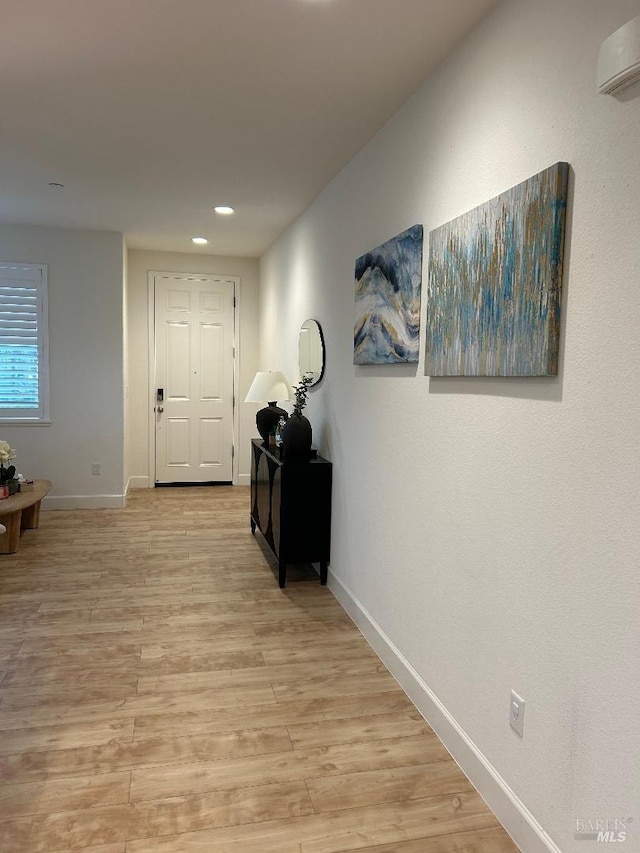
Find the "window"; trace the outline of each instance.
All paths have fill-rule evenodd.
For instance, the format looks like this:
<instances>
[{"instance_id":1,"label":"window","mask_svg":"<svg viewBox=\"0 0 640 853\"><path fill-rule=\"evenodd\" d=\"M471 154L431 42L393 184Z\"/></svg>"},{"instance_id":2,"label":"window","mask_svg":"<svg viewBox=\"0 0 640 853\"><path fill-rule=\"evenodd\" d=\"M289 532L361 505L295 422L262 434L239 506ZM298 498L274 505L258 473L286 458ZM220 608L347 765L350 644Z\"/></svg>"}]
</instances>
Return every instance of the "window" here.
<instances>
[{"instance_id":1,"label":"window","mask_svg":"<svg viewBox=\"0 0 640 853\"><path fill-rule=\"evenodd\" d=\"M16 422L38 422L48 420L48 345L47 322L47 269L46 265L16 264L0 262L0 420Z\"/></svg>"}]
</instances>

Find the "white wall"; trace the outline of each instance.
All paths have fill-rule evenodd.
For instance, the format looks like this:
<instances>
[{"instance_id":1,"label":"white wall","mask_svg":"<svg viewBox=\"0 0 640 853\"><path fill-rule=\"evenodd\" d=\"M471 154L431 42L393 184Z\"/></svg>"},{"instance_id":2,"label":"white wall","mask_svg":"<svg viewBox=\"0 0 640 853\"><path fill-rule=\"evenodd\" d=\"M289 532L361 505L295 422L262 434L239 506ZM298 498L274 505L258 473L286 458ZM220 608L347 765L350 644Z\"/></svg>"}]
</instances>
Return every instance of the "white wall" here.
<instances>
[{"instance_id":1,"label":"white wall","mask_svg":"<svg viewBox=\"0 0 640 853\"><path fill-rule=\"evenodd\" d=\"M152 474L149 470L149 350L148 319L148 271L163 271L236 276L240 278L239 301L239 340L236 344L239 362L239 389L236 396L239 408L239 433L237 445L239 456L239 484L248 484L250 439L257 434L255 423L255 412L258 406L242 402L258 367L259 331L258 322L258 261L254 259L203 255L130 250L128 254L128 337L130 405L127 433L128 455L127 479L133 487L148 487L153 485Z\"/></svg>"},{"instance_id":2,"label":"white wall","mask_svg":"<svg viewBox=\"0 0 640 853\"><path fill-rule=\"evenodd\" d=\"M628 849L640 850L640 678L640 548L639 455L640 385L635 376L640 359L640 84L617 100L596 94L595 73L600 42L640 11L633 0L515 0L503 3L436 72L261 260L262 362L278 362L294 374L298 327L308 315L321 321L327 343L327 372L308 409L320 450L334 462L332 587L362 623L525 850L585 851L574 835L577 819L634 817ZM425 260L430 230L560 160L571 164L560 371L557 379L430 379L423 375L424 332L419 366L353 367L354 258L415 223L425 224ZM509 692L513 688L526 700L525 737L521 741L508 727Z\"/></svg>"},{"instance_id":3,"label":"white wall","mask_svg":"<svg viewBox=\"0 0 640 853\"><path fill-rule=\"evenodd\" d=\"M17 451L17 469L23 474L52 480L53 488L44 505L49 508L120 506L123 502L123 338L122 330L123 238L119 233L0 225L0 260L48 264L51 426L0 426L3 439L8 440ZM93 476L90 466L96 461L102 464L102 476Z\"/></svg>"}]
</instances>

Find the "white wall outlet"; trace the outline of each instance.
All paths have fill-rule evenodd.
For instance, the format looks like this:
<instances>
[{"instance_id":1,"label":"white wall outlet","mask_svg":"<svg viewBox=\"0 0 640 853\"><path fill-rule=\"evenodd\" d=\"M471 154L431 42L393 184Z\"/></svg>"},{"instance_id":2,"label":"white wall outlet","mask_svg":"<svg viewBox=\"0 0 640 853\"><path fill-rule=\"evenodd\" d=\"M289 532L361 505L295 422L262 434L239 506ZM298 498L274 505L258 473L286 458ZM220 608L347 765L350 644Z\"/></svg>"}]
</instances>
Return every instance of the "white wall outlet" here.
<instances>
[{"instance_id":1,"label":"white wall outlet","mask_svg":"<svg viewBox=\"0 0 640 853\"><path fill-rule=\"evenodd\" d=\"M92 466L92 475L101 475L101 463L93 463Z\"/></svg>"},{"instance_id":2,"label":"white wall outlet","mask_svg":"<svg viewBox=\"0 0 640 853\"><path fill-rule=\"evenodd\" d=\"M523 737L525 703L523 699L516 693L512 689L510 700L510 712L509 719L511 728L521 737Z\"/></svg>"}]
</instances>

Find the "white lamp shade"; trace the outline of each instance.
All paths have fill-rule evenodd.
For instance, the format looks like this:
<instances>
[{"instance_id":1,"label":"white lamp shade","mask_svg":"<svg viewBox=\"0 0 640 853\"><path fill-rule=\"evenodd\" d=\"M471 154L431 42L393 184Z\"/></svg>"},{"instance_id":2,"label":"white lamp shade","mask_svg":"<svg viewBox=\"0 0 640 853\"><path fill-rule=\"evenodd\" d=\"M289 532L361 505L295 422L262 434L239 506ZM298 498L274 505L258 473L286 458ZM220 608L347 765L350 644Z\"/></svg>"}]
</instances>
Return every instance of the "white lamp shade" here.
<instances>
[{"instance_id":1,"label":"white lamp shade","mask_svg":"<svg viewBox=\"0 0 640 853\"><path fill-rule=\"evenodd\" d=\"M292 391L283 373L279 371L266 371L257 373L245 398L245 402L269 402L289 400L292 399Z\"/></svg>"}]
</instances>

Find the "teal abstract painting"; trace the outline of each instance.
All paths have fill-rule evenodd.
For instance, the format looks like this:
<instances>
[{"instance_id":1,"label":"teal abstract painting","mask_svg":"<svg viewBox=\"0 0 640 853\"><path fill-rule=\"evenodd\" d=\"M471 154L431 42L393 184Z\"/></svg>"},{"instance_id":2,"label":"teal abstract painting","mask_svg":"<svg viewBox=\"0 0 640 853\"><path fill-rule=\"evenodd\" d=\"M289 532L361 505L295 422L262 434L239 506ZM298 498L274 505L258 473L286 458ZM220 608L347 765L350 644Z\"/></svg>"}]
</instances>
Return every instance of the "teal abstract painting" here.
<instances>
[{"instance_id":1,"label":"teal abstract painting","mask_svg":"<svg viewBox=\"0 0 640 853\"><path fill-rule=\"evenodd\" d=\"M354 332L354 365L418 362L419 356L420 314L421 300L423 225L415 225L357 259L355 266L355 294L356 316Z\"/></svg>"},{"instance_id":2,"label":"teal abstract painting","mask_svg":"<svg viewBox=\"0 0 640 853\"><path fill-rule=\"evenodd\" d=\"M425 374L433 376L548 376L557 375L565 220L569 166L560 162L430 233Z\"/></svg>"}]
</instances>

